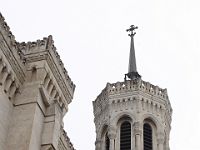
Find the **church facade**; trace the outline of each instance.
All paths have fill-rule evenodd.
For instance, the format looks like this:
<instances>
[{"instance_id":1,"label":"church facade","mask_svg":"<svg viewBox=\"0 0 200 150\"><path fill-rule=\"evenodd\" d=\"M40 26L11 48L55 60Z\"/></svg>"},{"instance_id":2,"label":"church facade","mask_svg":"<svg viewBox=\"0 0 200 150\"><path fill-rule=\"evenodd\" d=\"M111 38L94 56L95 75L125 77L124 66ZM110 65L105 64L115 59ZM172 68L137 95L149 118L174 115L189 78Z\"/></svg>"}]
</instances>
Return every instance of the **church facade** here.
<instances>
[{"instance_id":1,"label":"church facade","mask_svg":"<svg viewBox=\"0 0 200 150\"><path fill-rule=\"evenodd\" d=\"M33 42L17 42L14 36L10 30L1 13L0 14L0 150L75 150L69 138L63 128L63 118L68 110L68 106L72 100L75 87L66 70L57 52L53 42L52 36Z\"/></svg>"},{"instance_id":2,"label":"church facade","mask_svg":"<svg viewBox=\"0 0 200 150\"><path fill-rule=\"evenodd\" d=\"M171 121L172 109L168 98L167 89L163 89L148 82L143 81L137 71L136 64L134 44L133 38L135 34L136 27L132 25L127 31L132 32L128 35L131 37L131 43L129 63L129 72L125 76L125 80L121 82L111 83L107 83L106 87L102 91L93 102L94 119L96 130L96 140L95 144L96 150L169 150L169 137L171 126L170 127ZM127 77L130 79L126 79Z\"/></svg>"}]
</instances>

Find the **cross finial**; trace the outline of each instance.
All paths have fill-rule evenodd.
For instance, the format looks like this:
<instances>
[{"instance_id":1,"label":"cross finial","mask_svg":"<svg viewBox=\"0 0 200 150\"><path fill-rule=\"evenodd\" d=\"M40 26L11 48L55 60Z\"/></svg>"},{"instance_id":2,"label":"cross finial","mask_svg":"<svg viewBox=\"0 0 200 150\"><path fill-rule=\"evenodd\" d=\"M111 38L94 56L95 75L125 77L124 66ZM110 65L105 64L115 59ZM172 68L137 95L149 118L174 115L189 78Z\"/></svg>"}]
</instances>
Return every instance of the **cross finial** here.
<instances>
[{"instance_id":1,"label":"cross finial","mask_svg":"<svg viewBox=\"0 0 200 150\"><path fill-rule=\"evenodd\" d=\"M128 72L129 73L125 74L125 79L126 81L126 77L127 77L132 80L140 78L141 76L138 74L136 64L135 52L134 43L134 35L136 34L135 29L138 29L138 27L133 25L131 25L129 29L125 30L128 32L130 32L129 36L131 37L130 54L129 59L129 67Z\"/></svg>"},{"instance_id":2,"label":"cross finial","mask_svg":"<svg viewBox=\"0 0 200 150\"><path fill-rule=\"evenodd\" d=\"M130 32L132 33L128 35L131 37L133 37L136 33L135 31L134 33L135 29L138 29L138 27L133 25L131 25L129 29L125 30L128 32Z\"/></svg>"}]
</instances>

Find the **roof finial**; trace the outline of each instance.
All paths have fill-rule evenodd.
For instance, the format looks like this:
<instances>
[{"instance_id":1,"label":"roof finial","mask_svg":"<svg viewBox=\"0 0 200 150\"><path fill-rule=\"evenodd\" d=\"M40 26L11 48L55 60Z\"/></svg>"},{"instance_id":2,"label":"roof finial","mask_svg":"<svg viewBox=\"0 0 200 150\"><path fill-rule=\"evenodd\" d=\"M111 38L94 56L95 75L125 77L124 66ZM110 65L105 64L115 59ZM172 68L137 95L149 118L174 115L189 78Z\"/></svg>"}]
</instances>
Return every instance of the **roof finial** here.
<instances>
[{"instance_id":1,"label":"roof finial","mask_svg":"<svg viewBox=\"0 0 200 150\"><path fill-rule=\"evenodd\" d=\"M132 80L142 77L138 74L136 64L135 52L134 43L134 35L136 34L135 29L138 29L138 27L133 25L131 25L129 29L125 30L128 32L132 32L128 35L131 37L130 52L129 61L129 65L128 72L129 73L125 74L125 79L126 81L126 77L127 77Z\"/></svg>"}]
</instances>

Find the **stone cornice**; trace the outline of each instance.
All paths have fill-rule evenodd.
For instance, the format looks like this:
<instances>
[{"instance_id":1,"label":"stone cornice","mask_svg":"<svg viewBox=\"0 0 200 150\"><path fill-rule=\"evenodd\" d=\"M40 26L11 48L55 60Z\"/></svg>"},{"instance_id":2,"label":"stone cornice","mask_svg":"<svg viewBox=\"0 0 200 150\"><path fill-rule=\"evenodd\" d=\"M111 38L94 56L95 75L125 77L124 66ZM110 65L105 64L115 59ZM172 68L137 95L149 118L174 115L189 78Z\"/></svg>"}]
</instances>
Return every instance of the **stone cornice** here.
<instances>
[{"instance_id":1,"label":"stone cornice","mask_svg":"<svg viewBox=\"0 0 200 150\"><path fill-rule=\"evenodd\" d=\"M61 129L61 135L60 140L58 146L60 148L64 148L62 149L66 148L68 150L68 149L71 150L75 150L75 148L74 148L72 143L71 143L70 139L64 129Z\"/></svg>"},{"instance_id":2,"label":"stone cornice","mask_svg":"<svg viewBox=\"0 0 200 150\"><path fill-rule=\"evenodd\" d=\"M20 82L20 84L23 84L25 80L26 76L25 72L27 63L37 61L46 60L57 82L60 87L66 100L70 103L75 89L75 85L74 84L70 78L57 51L53 41L52 36L50 36L41 40L38 40L34 42L26 42L28 43L22 42L20 43L15 40L15 37L10 30L10 29L1 13L0 14L0 48L5 56L9 64L15 73L17 77L17 78Z\"/></svg>"},{"instance_id":3,"label":"stone cornice","mask_svg":"<svg viewBox=\"0 0 200 150\"><path fill-rule=\"evenodd\" d=\"M12 46L16 45L16 42L15 37L10 30L10 28L5 21L4 17L2 15L0 11L0 26L1 30L0 31L4 34L5 38L5 39L8 43L8 45L14 45Z\"/></svg>"},{"instance_id":4,"label":"stone cornice","mask_svg":"<svg viewBox=\"0 0 200 150\"><path fill-rule=\"evenodd\" d=\"M14 36L10 30L10 29L1 13L0 14L0 48L3 53L5 56L7 60L11 66L17 77L21 84L24 82L25 76L24 66L23 61L24 63L23 54L18 50L17 45L17 43Z\"/></svg>"},{"instance_id":5,"label":"stone cornice","mask_svg":"<svg viewBox=\"0 0 200 150\"><path fill-rule=\"evenodd\" d=\"M35 62L37 61L46 60L47 63L51 71L59 85L61 90L62 90L63 94L68 102L69 103L70 103L72 98L73 98L73 94L75 89L75 86L71 80L65 68L64 67L63 63L61 60L59 55L56 50L56 47L54 46L52 36L47 37L49 38L43 38L43 40L38 40L35 42L26 42L28 43L22 42L23 43L18 43L17 46L19 49L24 55L27 64L28 63Z\"/></svg>"},{"instance_id":6,"label":"stone cornice","mask_svg":"<svg viewBox=\"0 0 200 150\"><path fill-rule=\"evenodd\" d=\"M156 109L164 111L169 115L167 116L171 116L171 112L172 112L170 103L168 97L167 90L165 89L161 89L160 87L156 86L153 85L140 79L136 79L138 80L128 80L124 82L109 83L108 82L106 86L102 91L97 97L95 101L93 102L94 112L95 118L98 117L107 105L113 105L113 106L118 104L119 106L126 105L130 103L134 103L134 99L138 99L138 103L141 105L148 102L148 106L154 107Z\"/></svg>"}]
</instances>

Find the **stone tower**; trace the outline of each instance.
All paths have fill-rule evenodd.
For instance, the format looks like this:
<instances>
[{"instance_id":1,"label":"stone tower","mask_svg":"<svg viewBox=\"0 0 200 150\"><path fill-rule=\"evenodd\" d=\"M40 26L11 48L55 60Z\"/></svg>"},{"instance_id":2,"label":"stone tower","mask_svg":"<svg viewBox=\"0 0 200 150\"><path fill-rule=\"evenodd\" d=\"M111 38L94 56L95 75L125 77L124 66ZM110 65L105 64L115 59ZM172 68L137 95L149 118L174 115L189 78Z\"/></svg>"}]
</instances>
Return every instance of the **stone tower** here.
<instances>
[{"instance_id":1,"label":"stone tower","mask_svg":"<svg viewBox=\"0 0 200 150\"><path fill-rule=\"evenodd\" d=\"M135 33L134 30L138 28L132 25L130 29L126 30L132 32L128 35L131 37L131 43L129 63L129 72L125 76L125 80L123 82L109 83L108 82L106 86L98 96L95 101L93 101L94 120L96 129L96 143L95 141L96 150L169 150L169 139L172 109L168 97L167 90L154 85L148 82L143 81L137 71L136 66L135 54L134 45L134 37ZM126 79L127 77L130 79Z\"/></svg>"},{"instance_id":2,"label":"stone tower","mask_svg":"<svg viewBox=\"0 0 200 150\"><path fill-rule=\"evenodd\" d=\"M55 48L52 36L33 42L17 42L15 38L0 12L0 150L75 150L63 128L63 118L68 110L68 106L71 102L74 94L75 86L69 76Z\"/></svg>"}]
</instances>

